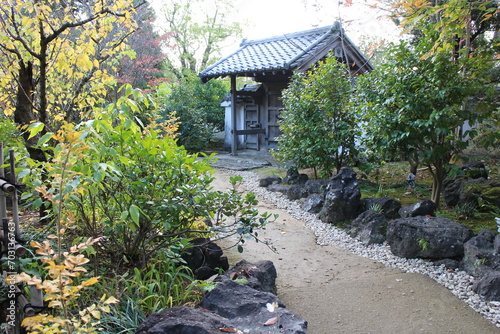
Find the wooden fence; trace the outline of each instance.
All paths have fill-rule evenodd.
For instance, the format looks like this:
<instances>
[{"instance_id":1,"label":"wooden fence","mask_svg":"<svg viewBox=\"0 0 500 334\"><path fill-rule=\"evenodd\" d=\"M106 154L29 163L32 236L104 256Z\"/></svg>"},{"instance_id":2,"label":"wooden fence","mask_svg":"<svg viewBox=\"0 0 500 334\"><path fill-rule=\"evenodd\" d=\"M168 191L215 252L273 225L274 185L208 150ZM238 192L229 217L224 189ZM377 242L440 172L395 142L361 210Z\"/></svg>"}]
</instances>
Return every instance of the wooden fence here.
<instances>
[{"instance_id":1,"label":"wooden fence","mask_svg":"<svg viewBox=\"0 0 500 334\"><path fill-rule=\"evenodd\" d=\"M23 317L27 317L35 315L38 311L43 309L43 299L42 292L34 287L30 287L31 302L28 301L23 292L16 284L9 284L7 277L13 275L20 273L20 267L17 260L28 253L27 249L23 246L24 242L21 238L19 220L18 191L21 185L17 184L15 166L15 156L13 150L9 150L9 161L10 165L8 175L5 171L5 160L3 143L0 142L0 217L2 224L0 234L2 274L4 284L3 289L7 289L6 311L4 317L1 321L7 323L8 333L19 334L21 330L20 324ZM7 209L7 198L11 198L11 214L9 219L9 213Z\"/></svg>"}]
</instances>

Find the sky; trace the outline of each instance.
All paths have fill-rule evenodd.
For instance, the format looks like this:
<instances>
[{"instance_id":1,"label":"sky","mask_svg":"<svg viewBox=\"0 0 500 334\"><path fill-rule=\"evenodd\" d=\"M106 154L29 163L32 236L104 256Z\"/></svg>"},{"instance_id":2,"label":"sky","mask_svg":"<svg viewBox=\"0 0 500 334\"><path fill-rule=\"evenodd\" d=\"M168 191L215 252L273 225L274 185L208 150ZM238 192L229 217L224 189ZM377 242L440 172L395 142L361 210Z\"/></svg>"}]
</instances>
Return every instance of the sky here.
<instances>
[{"instance_id":1,"label":"sky","mask_svg":"<svg viewBox=\"0 0 500 334\"><path fill-rule=\"evenodd\" d=\"M352 0L353 4L350 7L338 2L347 0L234 0L233 4L237 9L234 15L242 21L247 23L244 27L243 37L249 39L258 39L319 27L330 25L337 21L341 21L347 36L356 44L362 36L373 36L378 39L394 40L398 39L399 33L392 22L386 18L383 11L369 6L366 0Z\"/></svg>"},{"instance_id":2,"label":"sky","mask_svg":"<svg viewBox=\"0 0 500 334\"><path fill-rule=\"evenodd\" d=\"M377 41L384 40L393 41L398 39L399 33L392 22L386 18L382 10L370 7L368 3L374 3L378 0L232 0L235 10L230 16L243 25L243 37L226 41L221 54L226 55L236 50L241 42L242 38L251 40L271 37L287 33L291 33L303 30L330 25L337 21L341 22L347 36L353 41L355 45L359 45L360 39L366 36L374 37ZM150 0L154 7L163 0ZM348 6L341 2L352 2L352 5ZM204 12L202 7L199 12Z\"/></svg>"}]
</instances>

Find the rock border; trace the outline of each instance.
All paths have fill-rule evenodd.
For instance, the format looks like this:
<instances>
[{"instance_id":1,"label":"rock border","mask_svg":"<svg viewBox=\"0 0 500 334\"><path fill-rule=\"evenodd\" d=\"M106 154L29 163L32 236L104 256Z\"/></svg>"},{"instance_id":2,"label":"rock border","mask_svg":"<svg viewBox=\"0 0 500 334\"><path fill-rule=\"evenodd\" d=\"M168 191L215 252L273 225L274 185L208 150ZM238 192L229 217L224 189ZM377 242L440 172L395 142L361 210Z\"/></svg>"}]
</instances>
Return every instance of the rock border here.
<instances>
[{"instance_id":1,"label":"rock border","mask_svg":"<svg viewBox=\"0 0 500 334\"><path fill-rule=\"evenodd\" d=\"M451 271L443 265L438 266L423 259L408 259L399 257L393 254L387 242L380 244L365 245L360 241L351 237L344 231L332 225L324 223L313 214L304 211L299 202L287 199L285 195L269 191L265 188L259 186L259 178L254 172L244 171L227 171L243 178L242 186L248 191L253 192L259 198L287 212L295 218L304 221L307 227L311 229L317 238L317 245L335 245L354 254L377 261L390 268L399 269L409 273L418 273L426 275L445 287L474 310L479 313L486 319L500 328L500 302L493 301L489 302L482 300L480 296L473 291L473 286L476 282L475 278L464 271Z\"/></svg>"}]
</instances>

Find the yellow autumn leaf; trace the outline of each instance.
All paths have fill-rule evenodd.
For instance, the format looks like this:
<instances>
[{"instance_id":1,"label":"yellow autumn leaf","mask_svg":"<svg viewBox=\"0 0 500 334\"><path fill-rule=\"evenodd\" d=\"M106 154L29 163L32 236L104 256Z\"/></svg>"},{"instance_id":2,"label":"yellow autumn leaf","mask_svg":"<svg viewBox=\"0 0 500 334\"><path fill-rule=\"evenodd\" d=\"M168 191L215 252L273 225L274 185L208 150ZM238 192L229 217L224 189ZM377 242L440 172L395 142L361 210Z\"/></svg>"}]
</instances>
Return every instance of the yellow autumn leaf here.
<instances>
[{"instance_id":1,"label":"yellow autumn leaf","mask_svg":"<svg viewBox=\"0 0 500 334\"><path fill-rule=\"evenodd\" d=\"M104 300L104 304L115 304L119 302L120 301L113 296L110 296L105 302Z\"/></svg>"},{"instance_id":2,"label":"yellow autumn leaf","mask_svg":"<svg viewBox=\"0 0 500 334\"><path fill-rule=\"evenodd\" d=\"M89 279L82 282L81 284L84 286L89 286L95 284L99 281L99 277L93 277Z\"/></svg>"}]
</instances>

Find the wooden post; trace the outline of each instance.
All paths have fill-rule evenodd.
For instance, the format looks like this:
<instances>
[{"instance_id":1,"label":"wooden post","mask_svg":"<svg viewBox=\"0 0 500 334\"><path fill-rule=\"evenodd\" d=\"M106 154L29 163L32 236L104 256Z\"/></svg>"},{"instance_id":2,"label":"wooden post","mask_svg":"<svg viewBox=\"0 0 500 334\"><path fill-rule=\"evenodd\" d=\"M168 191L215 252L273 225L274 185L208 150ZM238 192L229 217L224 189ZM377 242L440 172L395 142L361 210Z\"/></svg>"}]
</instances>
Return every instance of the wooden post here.
<instances>
[{"instance_id":1,"label":"wooden post","mask_svg":"<svg viewBox=\"0 0 500 334\"><path fill-rule=\"evenodd\" d=\"M233 75L230 77L231 81L231 119L232 135L231 154L233 155L237 155L237 144L238 140L237 129L237 118L236 120L237 115L236 110L236 77L237 76Z\"/></svg>"},{"instance_id":2,"label":"wooden post","mask_svg":"<svg viewBox=\"0 0 500 334\"><path fill-rule=\"evenodd\" d=\"M12 194L12 208L13 220L15 227L15 236L17 240L20 240L19 217L18 203L17 190L14 190ZM12 184L16 185L17 183L15 171L15 161L14 150L11 149L9 152L10 160L10 176L11 180L10 180Z\"/></svg>"},{"instance_id":3,"label":"wooden post","mask_svg":"<svg viewBox=\"0 0 500 334\"><path fill-rule=\"evenodd\" d=\"M7 216L6 215L6 199L4 191L0 190L0 219L2 219ZM4 163L4 153L3 142L0 142L0 177L4 178L5 177L4 168L2 167Z\"/></svg>"}]
</instances>

